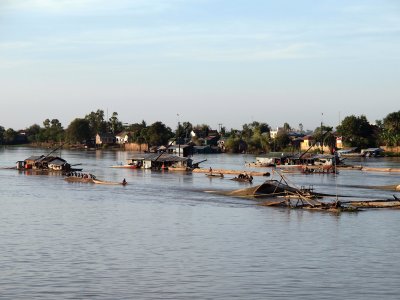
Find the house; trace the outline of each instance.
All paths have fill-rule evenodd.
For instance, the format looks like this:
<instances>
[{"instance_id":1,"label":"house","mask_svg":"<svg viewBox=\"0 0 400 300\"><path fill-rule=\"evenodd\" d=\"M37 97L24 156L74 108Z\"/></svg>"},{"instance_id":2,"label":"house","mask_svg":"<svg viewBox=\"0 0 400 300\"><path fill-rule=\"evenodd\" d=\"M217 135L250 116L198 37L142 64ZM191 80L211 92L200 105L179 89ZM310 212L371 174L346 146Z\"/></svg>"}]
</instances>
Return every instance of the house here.
<instances>
[{"instance_id":1,"label":"house","mask_svg":"<svg viewBox=\"0 0 400 300\"><path fill-rule=\"evenodd\" d=\"M277 127L277 129L275 130L271 130L270 132L270 136L273 140L274 139L277 137L278 133L284 132L284 128L282 127Z\"/></svg>"},{"instance_id":2,"label":"house","mask_svg":"<svg viewBox=\"0 0 400 300\"><path fill-rule=\"evenodd\" d=\"M166 152L169 154L172 154L183 157L187 157L193 154L193 147L194 146L186 144L182 145L177 144L179 145L173 145L168 148Z\"/></svg>"},{"instance_id":3,"label":"house","mask_svg":"<svg viewBox=\"0 0 400 300\"><path fill-rule=\"evenodd\" d=\"M208 136L204 139L204 143L207 147L207 145L212 146L216 146L218 145L219 137L220 136Z\"/></svg>"},{"instance_id":4,"label":"house","mask_svg":"<svg viewBox=\"0 0 400 300\"><path fill-rule=\"evenodd\" d=\"M303 151L322 150L323 153L330 153L331 151L330 147L327 145L322 144L319 142L315 141L315 139L310 135L303 137L303 141L300 144L300 150Z\"/></svg>"},{"instance_id":5,"label":"house","mask_svg":"<svg viewBox=\"0 0 400 300\"><path fill-rule=\"evenodd\" d=\"M191 137L194 138L204 138L206 135L206 133L202 130L197 129L193 129L190 133Z\"/></svg>"},{"instance_id":6,"label":"house","mask_svg":"<svg viewBox=\"0 0 400 300\"><path fill-rule=\"evenodd\" d=\"M118 144L123 144L128 143L130 135L130 133L125 131L120 133L115 136L116 142Z\"/></svg>"},{"instance_id":7,"label":"house","mask_svg":"<svg viewBox=\"0 0 400 300\"><path fill-rule=\"evenodd\" d=\"M147 169L153 169L157 170L164 169L184 169L192 167L192 159L185 157L178 156L165 153L160 154L158 153L146 153L140 154L135 155L129 159L128 158L128 163L142 166L142 168Z\"/></svg>"},{"instance_id":8,"label":"house","mask_svg":"<svg viewBox=\"0 0 400 300\"><path fill-rule=\"evenodd\" d=\"M60 157L54 156L46 156L42 155L40 156L31 156L26 159L23 161L18 161L17 164L17 169L23 169L44 170L63 171L67 171L71 170L71 165L67 163L68 162Z\"/></svg>"},{"instance_id":9,"label":"house","mask_svg":"<svg viewBox=\"0 0 400 300\"><path fill-rule=\"evenodd\" d=\"M116 143L116 138L113 134L109 133L105 133L103 134L97 134L96 137L96 145L111 145Z\"/></svg>"},{"instance_id":10,"label":"house","mask_svg":"<svg viewBox=\"0 0 400 300\"><path fill-rule=\"evenodd\" d=\"M343 140L342 136L337 136L336 139L336 148L338 149L342 149L343 147Z\"/></svg>"}]
</instances>

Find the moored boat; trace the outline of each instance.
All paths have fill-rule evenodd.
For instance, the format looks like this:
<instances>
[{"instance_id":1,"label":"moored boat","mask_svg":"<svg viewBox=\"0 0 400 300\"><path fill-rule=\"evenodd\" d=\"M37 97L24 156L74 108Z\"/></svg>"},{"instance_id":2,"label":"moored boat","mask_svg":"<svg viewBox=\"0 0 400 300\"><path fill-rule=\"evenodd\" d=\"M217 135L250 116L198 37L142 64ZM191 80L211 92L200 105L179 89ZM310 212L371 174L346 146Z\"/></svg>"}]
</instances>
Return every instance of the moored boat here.
<instances>
[{"instance_id":1,"label":"moored boat","mask_svg":"<svg viewBox=\"0 0 400 300\"><path fill-rule=\"evenodd\" d=\"M105 181L97 179L94 175L89 173L71 172L72 173L67 173L65 178L64 179L69 182L94 183L93 184L114 185L126 185L127 183L128 182L124 178L121 182L117 182Z\"/></svg>"},{"instance_id":2,"label":"moored boat","mask_svg":"<svg viewBox=\"0 0 400 300\"><path fill-rule=\"evenodd\" d=\"M241 182L252 183L253 179L253 176L249 175L246 173L242 173L237 176L233 178L231 178L231 180Z\"/></svg>"},{"instance_id":3,"label":"moored boat","mask_svg":"<svg viewBox=\"0 0 400 300\"><path fill-rule=\"evenodd\" d=\"M205 175L208 177L216 177L223 178L224 176L224 174L222 173L206 173Z\"/></svg>"}]
</instances>

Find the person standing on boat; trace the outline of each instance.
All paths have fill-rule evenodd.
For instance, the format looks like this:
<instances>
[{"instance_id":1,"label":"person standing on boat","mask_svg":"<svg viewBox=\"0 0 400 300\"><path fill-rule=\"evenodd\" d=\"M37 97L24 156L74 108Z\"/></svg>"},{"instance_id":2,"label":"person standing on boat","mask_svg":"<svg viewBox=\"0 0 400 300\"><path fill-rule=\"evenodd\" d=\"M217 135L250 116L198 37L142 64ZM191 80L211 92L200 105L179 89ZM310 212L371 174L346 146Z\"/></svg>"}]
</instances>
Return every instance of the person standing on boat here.
<instances>
[{"instance_id":1,"label":"person standing on boat","mask_svg":"<svg viewBox=\"0 0 400 300\"><path fill-rule=\"evenodd\" d=\"M212 175L212 168L210 166L209 171L210 175Z\"/></svg>"}]
</instances>

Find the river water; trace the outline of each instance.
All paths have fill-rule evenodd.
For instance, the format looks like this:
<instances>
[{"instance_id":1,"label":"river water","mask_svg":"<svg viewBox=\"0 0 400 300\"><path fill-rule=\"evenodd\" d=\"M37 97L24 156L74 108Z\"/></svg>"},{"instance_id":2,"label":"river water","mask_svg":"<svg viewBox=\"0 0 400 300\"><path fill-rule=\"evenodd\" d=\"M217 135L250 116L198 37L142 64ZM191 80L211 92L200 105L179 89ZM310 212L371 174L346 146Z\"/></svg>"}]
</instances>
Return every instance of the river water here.
<instances>
[{"instance_id":1,"label":"river water","mask_svg":"<svg viewBox=\"0 0 400 300\"><path fill-rule=\"evenodd\" d=\"M110 166L126 159L132 153L107 151L62 151L61 156L72 164L80 164L83 169L104 180L119 181L126 177L128 186L110 186L65 182L61 176L32 175L14 170L0 170L0 299L379 299L400 299L400 210L373 210L337 214L258 206L254 201L223 196L206 191L232 190L245 187L242 183L220 178L208 178L200 173L188 174L142 170L115 169ZM364 198L388 198L397 193L356 188L355 185L379 185L400 184L400 173L375 173L356 171L342 171L338 176L317 174L307 175L287 175L287 180L296 185L313 185L316 191L358 196ZM205 168L245 169L244 164L255 159L251 155L220 155L194 156L195 160L208 159L200 165ZM0 167L9 166L34 154L46 154L48 150L24 148L0 148ZM358 164L387 167L400 167L399 159L370 158L354 162ZM260 184L266 178L256 177L253 184Z\"/></svg>"}]
</instances>

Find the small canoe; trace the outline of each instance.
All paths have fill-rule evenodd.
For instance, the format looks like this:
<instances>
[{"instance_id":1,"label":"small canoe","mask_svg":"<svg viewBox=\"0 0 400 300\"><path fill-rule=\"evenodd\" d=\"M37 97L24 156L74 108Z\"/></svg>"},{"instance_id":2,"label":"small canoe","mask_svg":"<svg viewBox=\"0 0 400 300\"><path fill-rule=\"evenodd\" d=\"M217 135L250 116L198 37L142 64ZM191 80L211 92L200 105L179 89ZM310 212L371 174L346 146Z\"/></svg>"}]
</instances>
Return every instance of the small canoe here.
<instances>
[{"instance_id":1,"label":"small canoe","mask_svg":"<svg viewBox=\"0 0 400 300\"><path fill-rule=\"evenodd\" d=\"M85 174L84 174L80 176L69 176L63 179L69 182L73 182L90 183L96 184L111 185L126 185L127 183L125 179L120 182L117 182L105 181L97 179L94 175L90 174L91 175Z\"/></svg>"},{"instance_id":2,"label":"small canoe","mask_svg":"<svg viewBox=\"0 0 400 300\"><path fill-rule=\"evenodd\" d=\"M65 181L71 182L75 182L90 183L94 183L94 180L91 178L86 178L78 177L70 176L72 177L67 177L66 176Z\"/></svg>"},{"instance_id":3,"label":"small canoe","mask_svg":"<svg viewBox=\"0 0 400 300\"><path fill-rule=\"evenodd\" d=\"M127 164L129 165L114 165L109 167L114 168L121 168L132 169L136 169L141 168L136 165L131 165Z\"/></svg>"},{"instance_id":4,"label":"small canoe","mask_svg":"<svg viewBox=\"0 0 400 300\"><path fill-rule=\"evenodd\" d=\"M222 178L225 176L221 173L206 173L205 175L208 177L217 177Z\"/></svg>"},{"instance_id":5,"label":"small canoe","mask_svg":"<svg viewBox=\"0 0 400 300\"><path fill-rule=\"evenodd\" d=\"M97 184L110 185L126 185L127 183L126 181L118 182L103 181L101 180L95 179L94 178L93 183Z\"/></svg>"}]
</instances>

